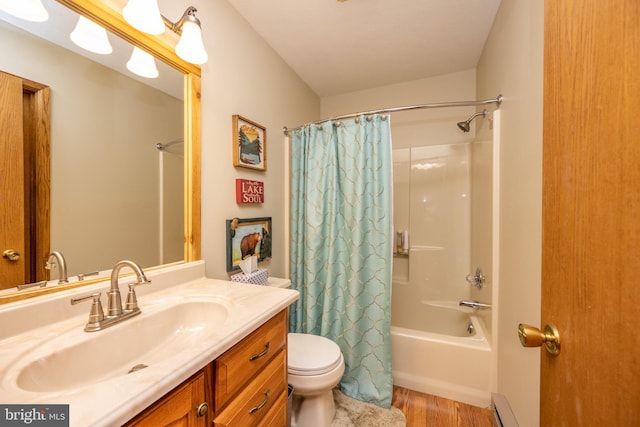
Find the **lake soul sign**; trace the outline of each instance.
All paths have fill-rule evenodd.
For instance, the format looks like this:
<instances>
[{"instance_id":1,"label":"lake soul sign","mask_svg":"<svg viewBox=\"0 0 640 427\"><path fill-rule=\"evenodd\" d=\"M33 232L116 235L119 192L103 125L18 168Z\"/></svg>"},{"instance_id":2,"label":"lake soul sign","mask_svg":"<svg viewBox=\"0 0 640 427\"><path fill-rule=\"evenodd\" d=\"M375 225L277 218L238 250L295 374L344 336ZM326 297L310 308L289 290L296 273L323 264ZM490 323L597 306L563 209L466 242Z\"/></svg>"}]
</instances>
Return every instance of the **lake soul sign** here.
<instances>
[{"instance_id":1,"label":"lake soul sign","mask_svg":"<svg viewBox=\"0 0 640 427\"><path fill-rule=\"evenodd\" d=\"M264 182L241 179L236 179L236 202L246 204L255 204L264 203Z\"/></svg>"}]
</instances>

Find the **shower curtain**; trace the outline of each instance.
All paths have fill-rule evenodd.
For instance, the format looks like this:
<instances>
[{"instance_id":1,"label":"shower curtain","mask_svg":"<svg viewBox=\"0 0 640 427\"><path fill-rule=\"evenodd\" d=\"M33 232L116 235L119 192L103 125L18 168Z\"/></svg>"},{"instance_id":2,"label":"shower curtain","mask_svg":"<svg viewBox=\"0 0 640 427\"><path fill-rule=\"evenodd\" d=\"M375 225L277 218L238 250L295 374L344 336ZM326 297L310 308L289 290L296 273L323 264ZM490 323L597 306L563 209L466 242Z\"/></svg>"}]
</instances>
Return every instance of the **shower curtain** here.
<instances>
[{"instance_id":1,"label":"shower curtain","mask_svg":"<svg viewBox=\"0 0 640 427\"><path fill-rule=\"evenodd\" d=\"M307 125L292 134L291 235L291 286L300 292L300 299L292 307L290 317L290 331L325 336L338 344L344 356L346 369L340 384L342 391L351 397L390 408L393 392L391 362L390 322L392 206L392 166L390 120L388 116L372 115L339 122L325 122L320 125Z\"/></svg>"}]
</instances>

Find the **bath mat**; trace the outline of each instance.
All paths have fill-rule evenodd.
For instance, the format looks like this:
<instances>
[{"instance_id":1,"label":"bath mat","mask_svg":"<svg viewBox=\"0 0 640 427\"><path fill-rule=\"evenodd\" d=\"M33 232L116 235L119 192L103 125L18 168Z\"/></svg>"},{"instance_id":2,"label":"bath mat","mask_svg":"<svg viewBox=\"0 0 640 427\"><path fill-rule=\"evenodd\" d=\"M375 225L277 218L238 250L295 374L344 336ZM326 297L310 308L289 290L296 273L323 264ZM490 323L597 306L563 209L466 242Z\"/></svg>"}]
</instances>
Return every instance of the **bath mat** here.
<instances>
[{"instance_id":1,"label":"bath mat","mask_svg":"<svg viewBox=\"0 0 640 427\"><path fill-rule=\"evenodd\" d=\"M404 415L398 408L392 407L389 409L385 409L373 404L360 401L347 396L335 389L333 390L336 406L336 414L331 427L373 427L377 426L384 427L406 427L406 420Z\"/></svg>"}]
</instances>

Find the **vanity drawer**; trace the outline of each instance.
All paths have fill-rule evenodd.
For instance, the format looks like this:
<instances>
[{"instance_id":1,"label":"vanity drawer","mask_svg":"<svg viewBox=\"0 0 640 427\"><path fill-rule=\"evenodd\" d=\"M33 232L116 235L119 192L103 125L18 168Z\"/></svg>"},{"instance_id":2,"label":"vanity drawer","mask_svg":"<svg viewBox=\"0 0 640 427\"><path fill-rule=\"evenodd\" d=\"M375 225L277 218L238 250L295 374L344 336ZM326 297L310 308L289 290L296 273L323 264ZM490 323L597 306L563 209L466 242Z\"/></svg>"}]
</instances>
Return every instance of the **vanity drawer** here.
<instances>
[{"instance_id":1,"label":"vanity drawer","mask_svg":"<svg viewBox=\"0 0 640 427\"><path fill-rule=\"evenodd\" d=\"M252 378L264 369L280 350L286 348L287 332L287 311L285 310L275 316L232 348L226 352L215 361L214 411L218 413L241 388ZM286 357L283 363L286 377Z\"/></svg>"},{"instance_id":2,"label":"vanity drawer","mask_svg":"<svg viewBox=\"0 0 640 427\"><path fill-rule=\"evenodd\" d=\"M282 349L265 368L258 374L256 378L243 388L239 395L231 401L223 411L217 415L214 421L214 427L251 427L256 426L262 422L267 421L274 416L270 411L274 409L277 416L278 406L286 412L286 403L281 399L286 393L287 386L286 381L287 376L286 351Z\"/></svg>"},{"instance_id":3,"label":"vanity drawer","mask_svg":"<svg viewBox=\"0 0 640 427\"><path fill-rule=\"evenodd\" d=\"M258 427L288 427L288 416L286 398L287 400L286 389L278 398L270 412L262 419L258 425Z\"/></svg>"}]
</instances>

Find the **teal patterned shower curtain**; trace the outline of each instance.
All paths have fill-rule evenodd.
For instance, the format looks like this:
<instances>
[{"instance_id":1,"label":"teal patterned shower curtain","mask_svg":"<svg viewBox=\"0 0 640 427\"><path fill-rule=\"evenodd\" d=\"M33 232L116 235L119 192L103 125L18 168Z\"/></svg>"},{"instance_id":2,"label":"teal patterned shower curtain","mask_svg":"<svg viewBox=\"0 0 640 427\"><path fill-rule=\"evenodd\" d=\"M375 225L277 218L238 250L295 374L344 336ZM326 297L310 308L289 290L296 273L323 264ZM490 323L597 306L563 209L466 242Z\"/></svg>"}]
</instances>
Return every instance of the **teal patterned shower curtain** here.
<instances>
[{"instance_id":1,"label":"teal patterned shower curtain","mask_svg":"<svg viewBox=\"0 0 640 427\"><path fill-rule=\"evenodd\" d=\"M393 392L391 363L390 323L392 207L392 166L390 120L388 116L372 115L338 122L308 125L292 133L291 232L291 286L300 292L300 299L292 306L290 316L290 331L324 336L339 344L345 359L346 369L340 384L342 391L351 397L390 408Z\"/></svg>"}]
</instances>

